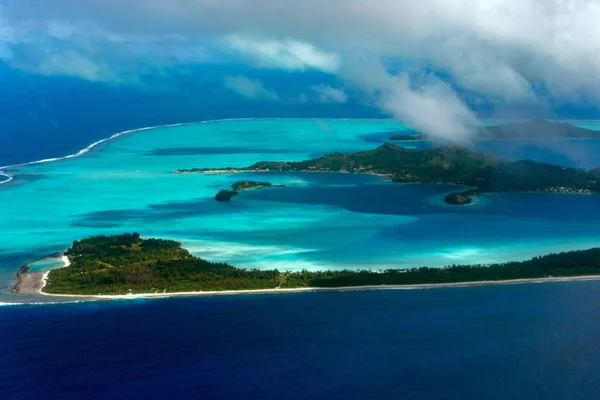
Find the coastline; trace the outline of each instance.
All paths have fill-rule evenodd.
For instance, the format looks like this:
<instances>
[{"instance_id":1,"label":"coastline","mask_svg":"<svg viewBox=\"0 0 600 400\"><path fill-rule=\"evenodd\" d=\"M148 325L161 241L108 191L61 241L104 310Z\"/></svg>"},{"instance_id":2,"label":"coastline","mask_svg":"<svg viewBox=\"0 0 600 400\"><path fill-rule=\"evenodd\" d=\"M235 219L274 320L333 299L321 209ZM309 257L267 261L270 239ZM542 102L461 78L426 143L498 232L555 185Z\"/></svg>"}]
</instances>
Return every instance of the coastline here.
<instances>
[{"instance_id":1,"label":"coastline","mask_svg":"<svg viewBox=\"0 0 600 400\"><path fill-rule=\"evenodd\" d=\"M67 256L63 254L61 257L61 259L64 264L63 268L69 267L71 264L70 260L69 260L68 256Z\"/></svg>"},{"instance_id":2,"label":"coastline","mask_svg":"<svg viewBox=\"0 0 600 400\"><path fill-rule=\"evenodd\" d=\"M356 172L346 171L309 170L287 171L278 171L259 169L214 169L216 170L199 171L177 170L171 173L177 175L189 175L193 174L210 175L229 175L249 173L254 174L268 174L279 173L283 174L298 173L308 173L337 174L346 174L367 175L376 176L383 179L391 181L394 175L382 173L365 171ZM428 184L430 183L414 182L396 182L399 184ZM466 186L466 185L450 183L443 183L447 185Z\"/></svg>"},{"instance_id":3,"label":"coastline","mask_svg":"<svg viewBox=\"0 0 600 400\"><path fill-rule=\"evenodd\" d=\"M50 271L34 272L35 273L26 272L15 288L15 293L22 295L35 295L50 298L67 298L85 301L106 300L146 299L155 298L185 297L231 295L286 294L320 292L338 292L372 290L406 290L452 288L524 284L569 282L586 281L600 281L600 275L592 275L564 277L528 278L522 279L477 281L446 283L403 285L375 285L332 287L313 287L277 289L257 289L212 291L170 292L141 293L120 295L111 295L57 294L49 293L42 291L46 284Z\"/></svg>"}]
</instances>

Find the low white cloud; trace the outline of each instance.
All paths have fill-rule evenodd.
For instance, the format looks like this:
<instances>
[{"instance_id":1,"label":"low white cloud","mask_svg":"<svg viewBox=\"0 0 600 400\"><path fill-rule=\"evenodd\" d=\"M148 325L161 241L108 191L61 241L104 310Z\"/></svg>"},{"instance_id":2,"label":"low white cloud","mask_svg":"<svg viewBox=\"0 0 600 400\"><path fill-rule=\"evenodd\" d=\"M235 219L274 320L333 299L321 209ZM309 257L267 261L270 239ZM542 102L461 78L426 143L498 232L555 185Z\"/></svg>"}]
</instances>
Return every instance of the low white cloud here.
<instances>
[{"instance_id":1,"label":"low white cloud","mask_svg":"<svg viewBox=\"0 0 600 400\"><path fill-rule=\"evenodd\" d=\"M466 142L472 133L469 127L477 122L475 114L465 105L450 86L433 75L425 75L412 77L405 73L393 75L388 72L381 63L373 62L355 63L361 67L350 68L344 71L344 76L350 81L355 83L359 89L368 95L372 103L386 113L419 130L437 139L461 142Z\"/></svg>"},{"instance_id":2,"label":"low white cloud","mask_svg":"<svg viewBox=\"0 0 600 400\"><path fill-rule=\"evenodd\" d=\"M412 85L407 75L390 77L386 88L379 88L381 95L378 101L382 108L396 118L436 138L458 142L467 142L472 133L469 127L477 122L475 115L463 103L452 89L446 84L436 79L431 79L416 86Z\"/></svg>"},{"instance_id":3,"label":"low white cloud","mask_svg":"<svg viewBox=\"0 0 600 400\"><path fill-rule=\"evenodd\" d=\"M280 99L277 93L264 87L264 84L259 80L255 80L242 76L227 76L224 81L224 86L230 90L245 98L267 101L279 101Z\"/></svg>"},{"instance_id":4,"label":"low white cloud","mask_svg":"<svg viewBox=\"0 0 600 400\"><path fill-rule=\"evenodd\" d=\"M115 80L116 76L108 65L94 61L87 57L72 51L64 51L66 52L51 53L44 57L34 69L41 75L56 76L63 76L76 77L93 82L111 82Z\"/></svg>"},{"instance_id":5,"label":"low white cloud","mask_svg":"<svg viewBox=\"0 0 600 400\"><path fill-rule=\"evenodd\" d=\"M334 88L328 85L314 85L310 88L317 94L319 102L328 103L343 103L348 100L348 96L343 89Z\"/></svg>"},{"instance_id":6,"label":"low white cloud","mask_svg":"<svg viewBox=\"0 0 600 400\"><path fill-rule=\"evenodd\" d=\"M261 40L235 34L233 35L227 35L223 40L224 45L228 48L251 60L255 66L270 68L279 68L291 71L298 70L303 71L311 68L333 73L339 68L339 60L336 54L321 51L309 43L299 41L290 39L280 40Z\"/></svg>"}]
</instances>

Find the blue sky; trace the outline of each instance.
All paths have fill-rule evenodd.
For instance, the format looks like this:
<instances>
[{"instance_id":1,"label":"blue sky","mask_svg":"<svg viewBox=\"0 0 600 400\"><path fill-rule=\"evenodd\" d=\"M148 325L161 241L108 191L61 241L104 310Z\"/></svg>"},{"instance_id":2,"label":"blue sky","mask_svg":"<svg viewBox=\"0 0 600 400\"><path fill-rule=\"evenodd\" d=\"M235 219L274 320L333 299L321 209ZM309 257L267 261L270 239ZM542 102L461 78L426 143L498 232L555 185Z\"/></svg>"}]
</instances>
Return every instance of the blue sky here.
<instances>
[{"instance_id":1,"label":"blue sky","mask_svg":"<svg viewBox=\"0 0 600 400\"><path fill-rule=\"evenodd\" d=\"M391 116L435 136L460 140L469 135L467 127L482 116L597 117L600 60L597 56L600 45L600 6L593 0L332 0L326 2L311 0L1 0L0 5L0 80L4 105L14 112L28 108L37 120L55 104L65 103L71 90L98 103L105 112L110 110L110 97L120 93L162 110L152 116L144 115L127 123L173 122L225 116ZM0 129L11 133L19 124L6 113ZM62 125L64 117L50 115L44 123ZM184 109L170 114L161 109L170 103ZM33 123L25 116L20 116L26 125ZM17 96L23 104L9 100ZM25 99L37 90L36 98Z\"/></svg>"}]
</instances>

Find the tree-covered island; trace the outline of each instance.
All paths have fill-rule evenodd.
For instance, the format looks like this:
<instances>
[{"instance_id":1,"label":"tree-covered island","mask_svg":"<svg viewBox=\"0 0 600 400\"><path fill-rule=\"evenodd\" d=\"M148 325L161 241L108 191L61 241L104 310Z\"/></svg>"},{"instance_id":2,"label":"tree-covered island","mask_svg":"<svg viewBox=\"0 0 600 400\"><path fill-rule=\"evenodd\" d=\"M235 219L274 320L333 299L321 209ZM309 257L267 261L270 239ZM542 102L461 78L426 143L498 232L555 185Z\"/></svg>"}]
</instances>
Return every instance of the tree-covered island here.
<instances>
[{"instance_id":1,"label":"tree-covered island","mask_svg":"<svg viewBox=\"0 0 600 400\"><path fill-rule=\"evenodd\" d=\"M215 200L221 202L225 202L230 201L233 197L237 196L239 191L254 189L261 189L267 187L282 187L286 185L274 185L268 182L246 181L239 181L231 185L233 190L229 190L225 189L219 191L215 196Z\"/></svg>"},{"instance_id":2,"label":"tree-covered island","mask_svg":"<svg viewBox=\"0 0 600 400\"><path fill-rule=\"evenodd\" d=\"M575 126L568 123L558 122L551 122L541 119L527 121L486 126L471 126L473 139L478 140L533 140L546 139L569 138L600 138L600 132ZM426 140L430 139L426 134L418 133L408 134L403 133L390 136L387 140L394 141Z\"/></svg>"},{"instance_id":3,"label":"tree-covered island","mask_svg":"<svg viewBox=\"0 0 600 400\"><path fill-rule=\"evenodd\" d=\"M275 185L269 182L247 181L238 181L231 185L232 189L236 191L239 191L251 189L260 189L268 187L281 187L285 185Z\"/></svg>"},{"instance_id":4,"label":"tree-covered island","mask_svg":"<svg viewBox=\"0 0 600 400\"><path fill-rule=\"evenodd\" d=\"M143 238L137 233L111 236L96 236L73 242L72 246L66 253L71 265L50 271L43 292L50 294L105 295L151 293L162 293L266 289L305 288L328 288L379 285L401 285L453 283L558 277L570 277L600 275L600 249L576 251L537 257L527 261L487 265L456 265L440 268L391 269L374 271L369 269L356 270L314 271L285 272L277 270L240 269L224 263L213 263L194 256L181 247L180 243L170 240Z\"/></svg>"},{"instance_id":5,"label":"tree-covered island","mask_svg":"<svg viewBox=\"0 0 600 400\"><path fill-rule=\"evenodd\" d=\"M408 149L391 144L384 144L376 149L354 153L334 153L315 159L296 162L259 162L244 168L178 170L182 173L197 172L202 173L219 171L240 172L340 172L377 174L388 178L397 183L423 183L464 185L472 188L457 194L467 198L480 193L510 192L588 193L597 193L600 187L597 181L600 176L600 170L584 170L531 161L509 161L493 155L473 151L467 148L451 145L418 150ZM445 199L450 204L469 204L468 199L464 200L453 195Z\"/></svg>"}]
</instances>

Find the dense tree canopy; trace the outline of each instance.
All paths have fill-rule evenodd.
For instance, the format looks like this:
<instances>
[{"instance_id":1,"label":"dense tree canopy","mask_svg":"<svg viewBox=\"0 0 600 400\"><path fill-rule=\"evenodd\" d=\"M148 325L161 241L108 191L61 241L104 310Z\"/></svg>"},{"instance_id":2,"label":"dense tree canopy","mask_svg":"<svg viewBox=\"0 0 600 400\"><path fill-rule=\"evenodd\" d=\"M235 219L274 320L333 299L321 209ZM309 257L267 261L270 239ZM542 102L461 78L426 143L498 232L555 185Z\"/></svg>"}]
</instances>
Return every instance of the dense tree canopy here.
<instances>
[{"instance_id":1,"label":"dense tree canopy","mask_svg":"<svg viewBox=\"0 0 600 400\"><path fill-rule=\"evenodd\" d=\"M138 233L112 236L97 236L74 242L72 248L66 253L71 262L71 266L51 271L45 291L51 293L80 294L114 294L195 291L208 291L313 287L336 287L374 285L401 285L469 282L530 278L600 275L600 248L582 251L576 251L537 257L527 261L475 266L456 265L440 268L391 269L376 271L368 269L360 270L283 272L276 270L239 269L225 263L212 263L192 255L177 242L169 240L153 239L142 239Z\"/></svg>"}]
</instances>

